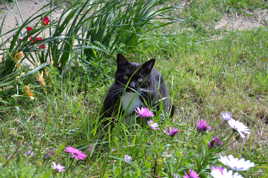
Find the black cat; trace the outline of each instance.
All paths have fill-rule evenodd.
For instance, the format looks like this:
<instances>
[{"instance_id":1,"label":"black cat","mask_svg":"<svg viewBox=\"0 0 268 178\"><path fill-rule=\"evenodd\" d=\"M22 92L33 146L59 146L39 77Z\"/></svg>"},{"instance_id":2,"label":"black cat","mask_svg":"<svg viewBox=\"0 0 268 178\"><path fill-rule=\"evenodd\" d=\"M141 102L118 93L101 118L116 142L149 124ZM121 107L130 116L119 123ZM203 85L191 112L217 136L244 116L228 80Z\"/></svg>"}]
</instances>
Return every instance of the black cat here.
<instances>
[{"instance_id":1,"label":"black cat","mask_svg":"<svg viewBox=\"0 0 268 178\"><path fill-rule=\"evenodd\" d=\"M155 59L152 59L142 64L131 62L129 62L123 55L119 54L117 56L117 70L115 74L115 80L110 88L104 101L101 113L102 117L108 117L117 116L118 112L122 112L127 115L133 113L137 107L146 106L155 106L159 107L162 102L164 110L172 115L174 110L170 103L168 94L168 90L162 77L160 73L155 69L153 67L155 63Z\"/></svg>"}]
</instances>

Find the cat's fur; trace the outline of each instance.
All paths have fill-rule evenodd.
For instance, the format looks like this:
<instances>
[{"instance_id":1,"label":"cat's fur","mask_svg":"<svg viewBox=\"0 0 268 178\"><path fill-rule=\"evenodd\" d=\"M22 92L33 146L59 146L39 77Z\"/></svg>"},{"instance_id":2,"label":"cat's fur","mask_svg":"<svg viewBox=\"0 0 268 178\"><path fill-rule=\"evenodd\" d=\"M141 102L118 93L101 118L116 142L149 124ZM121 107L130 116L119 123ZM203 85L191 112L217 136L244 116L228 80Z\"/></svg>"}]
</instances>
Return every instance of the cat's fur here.
<instances>
[{"instance_id":1,"label":"cat's fur","mask_svg":"<svg viewBox=\"0 0 268 178\"><path fill-rule=\"evenodd\" d=\"M131 62L129 62L123 55L119 54L117 56L117 70L115 74L115 80L108 92L104 101L101 114L102 114L102 117L108 117L115 116L120 111L127 115L133 113L136 107L147 106L145 105L155 106L159 107L160 103L163 103L164 110L167 112L173 112L173 109L170 104L167 88L163 79L160 73L155 69L153 67L155 63L155 59L152 59L142 64Z\"/></svg>"}]
</instances>

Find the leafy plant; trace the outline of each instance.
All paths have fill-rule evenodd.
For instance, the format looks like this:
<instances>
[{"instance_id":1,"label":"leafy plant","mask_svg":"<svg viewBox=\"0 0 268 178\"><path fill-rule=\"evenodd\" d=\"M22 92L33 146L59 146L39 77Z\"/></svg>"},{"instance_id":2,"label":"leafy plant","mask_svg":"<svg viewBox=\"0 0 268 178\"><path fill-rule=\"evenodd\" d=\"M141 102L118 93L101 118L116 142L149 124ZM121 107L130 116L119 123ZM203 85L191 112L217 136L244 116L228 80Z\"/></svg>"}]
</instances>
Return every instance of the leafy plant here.
<instances>
[{"instance_id":1,"label":"leafy plant","mask_svg":"<svg viewBox=\"0 0 268 178\"><path fill-rule=\"evenodd\" d=\"M124 1L114 0L112 1L88 0L83 2L77 2L72 6L64 10L58 20L50 20L50 15L56 10L49 4L43 7L33 16L24 21L21 25L1 35L0 37L6 40L0 44L3 50L3 60L0 64L0 73L1 77L0 86L7 86L15 82L18 77L20 72L19 66L25 62L30 63L31 68L41 69L45 66L51 64L57 68L61 73L76 65L82 66L91 74L96 76L102 73L111 62L110 57L117 51L127 50L138 45L139 35L143 32L157 28L164 24L170 23L168 22L152 25L153 20L171 10L171 8L162 7L158 8L159 4L158 0L151 1L147 0ZM48 20L44 25L43 21L43 17ZM5 18L1 24L1 28L3 27ZM50 6L50 10L45 10ZM23 78L28 75L22 75ZM38 72L37 69L32 71ZM42 64L42 68L38 67Z\"/></svg>"}]
</instances>

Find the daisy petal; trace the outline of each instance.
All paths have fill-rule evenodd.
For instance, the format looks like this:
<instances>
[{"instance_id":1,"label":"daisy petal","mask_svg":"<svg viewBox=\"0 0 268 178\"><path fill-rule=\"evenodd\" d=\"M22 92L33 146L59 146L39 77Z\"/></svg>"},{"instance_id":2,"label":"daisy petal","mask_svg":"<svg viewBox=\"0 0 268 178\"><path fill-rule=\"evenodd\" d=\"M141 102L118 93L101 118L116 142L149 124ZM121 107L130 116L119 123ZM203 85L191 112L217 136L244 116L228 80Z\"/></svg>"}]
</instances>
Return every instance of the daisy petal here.
<instances>
[{"instance_id":1,"label":"daisy petal","mask_svg":"<svg viewBox=\"0 0 268 178\"><path fill-rule=\"evenodd\" d=\"M229 112L221 112L220 114L223 120L227 121L232 119L232 114Z\"/></svg>"},{"instance_id":2,"label":"daisy petal","mask_svg":"<svg viewBox=\"0 0 268 178\"><path fill-rule=\"evenodd\" d=\"M219 161L223 164L229 167L233 170L238 171L245 171L251 168L252 167L256 166L255 165L254 163L249 161L250 160L245 160L244 158L240 159L233 157L233 155L229 155L227 156L220 156L220 157Z\"/></svg>"},{"instance_id":3,"label":"daisy petal","mask_svg":"<svg viewBox=\"0 0 268 178\"><path fill-rule=\"evenodd\" d=\"M228 171L228 170L222 167L213 167L212 166L210 175L214 178L243 178L240 174L236 173L235 173L231 170Z\"/></svg>"},{"instance_id":4,"label":"daisy petal","mask_svg":"<svg viewBox=\"0 0 268 178\"><path fill-rule=\"evenodd\" d=\"M245 138L247 134L248 135L250 134L250 132L249 128L242 123L233 119L229 120L228 121L229 126L239 133L242 138Z\"/></svg>"}]
</instances>

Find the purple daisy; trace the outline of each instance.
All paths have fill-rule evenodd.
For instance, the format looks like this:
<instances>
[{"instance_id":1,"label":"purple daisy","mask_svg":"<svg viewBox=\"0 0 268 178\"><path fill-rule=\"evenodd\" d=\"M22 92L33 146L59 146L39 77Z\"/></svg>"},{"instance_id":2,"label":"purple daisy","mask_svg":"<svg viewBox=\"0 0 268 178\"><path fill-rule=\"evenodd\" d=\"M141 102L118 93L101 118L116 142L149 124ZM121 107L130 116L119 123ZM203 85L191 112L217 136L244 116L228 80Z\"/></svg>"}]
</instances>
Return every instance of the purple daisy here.
<instances>
[{"instance_id":1,"label":"purple daisy","mask_svg":"<svg viewBox=\"0 0 268 178\"><path fill-rule=\"evenodd\" d=\"M211 125L210 127L207 122L204 120L199 120L197 123L197 130L200 132L204 132L211 129Z\"/></svg>"},{"instance_id":2,"label":"purple daisy","mask_svg":"<svg viewBox=\"0 0 268 178\"><path fill-rule=\"evenodd\" d=\"M211 148L218 146L224 145L223 144L223 143L218 137L214 136L210 142L208 143L208 147Z\"/></svg>"},{"instance_id":3,"label":"purple daisy","mask_svg":"<svg viewBox=\"0 0 268 178\"><path fill-rule=\"evenodd\" d=\"M169 127L164 130L164 131L167 135L171 136L175 136L179 131L180 130L174 127Z\"/></svg>"}]
</instances>

